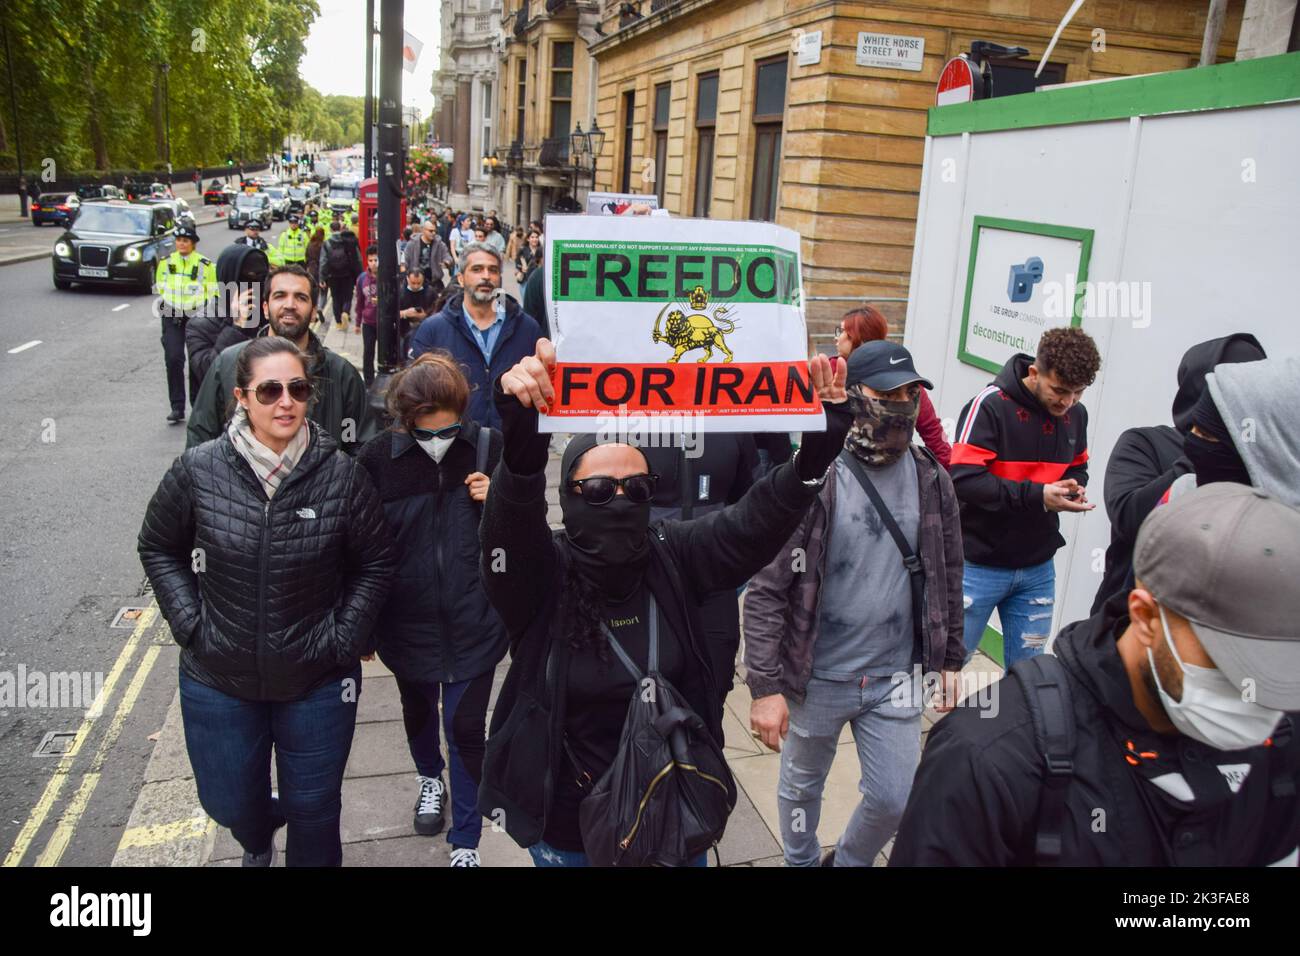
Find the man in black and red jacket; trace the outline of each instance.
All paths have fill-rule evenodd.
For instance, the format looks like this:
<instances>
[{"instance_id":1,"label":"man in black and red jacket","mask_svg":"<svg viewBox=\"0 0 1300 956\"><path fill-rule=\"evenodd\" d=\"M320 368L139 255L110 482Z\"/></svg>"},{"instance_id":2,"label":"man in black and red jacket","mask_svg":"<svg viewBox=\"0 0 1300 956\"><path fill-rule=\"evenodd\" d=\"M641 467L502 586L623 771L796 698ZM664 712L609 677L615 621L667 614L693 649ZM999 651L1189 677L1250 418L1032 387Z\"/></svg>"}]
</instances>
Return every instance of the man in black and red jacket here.
<instances>
[{"instance_id":1,"label":"man in black and red jacket","mask_svg":"<svg viewBox=\"0 0 1300 956\"><path fill-rule=\"evenodd\" d=\"M961 509L964 556L965 645L969 657L979 644L994 608L998 608L1003 634L1005 667L1042 651L1049 637L1054 601L1054 554L1064 543L1057 513L1091 511L1095 506L1087 501L1087 414L1079 399L1098 373L1100 358L1092 338L1078 328L1048 329L1040 339L1036 357L1018 353L1009 360L992 383L966 404L959 417L951 461L951 475Z\"/></svg>"}]
</instances>

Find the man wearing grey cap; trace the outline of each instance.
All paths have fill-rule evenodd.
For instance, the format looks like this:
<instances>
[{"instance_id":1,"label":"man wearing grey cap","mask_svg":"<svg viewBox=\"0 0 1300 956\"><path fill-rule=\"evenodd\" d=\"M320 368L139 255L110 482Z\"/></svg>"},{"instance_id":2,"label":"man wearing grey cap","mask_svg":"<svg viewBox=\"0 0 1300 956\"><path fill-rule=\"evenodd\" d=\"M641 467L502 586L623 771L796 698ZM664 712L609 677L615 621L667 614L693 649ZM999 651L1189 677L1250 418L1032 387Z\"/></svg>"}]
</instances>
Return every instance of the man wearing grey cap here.
<instances>
[{"instance_id":1,"label":"man wearing grey cap","mask_svg":"<svg viewBox=\"0 0 1300 956\"><path fill-rule=\"evenodd\" d=\"M1300 743L1295 732L1300 690L1300 512L1252 487L1215 482L1152 512L1140 529L1134 554L1135 588L1106 602L1097 614L1058 633L1051 657L1025 661L1000 683L996 710L959 707L932 731L893 850L890 865L1295 866L1300 842Z\"/></svg>"},{"instance_id":2,"label":"man wearing grey cap","mask_svg":"<svg viewBox=\"0 0 1300 956\"><path fill-rule=\"evenodd\" d=\"M895 829L907 800L920 749L923 673L944 684L940 711L956 702L956 679L963 663L962 551L959 508L949 475L929 450L912 443L922 387L931 384L917 372L907 348L879 339L859 346L847 360L847 391L853 426L820 494L782 550L751 582L744 603L746 681L752 694L751 725L768 748L782 751L777 797L785 862L792 866L870 866ZM845 724L850 727L859 753L862 798L830 856L822 861L817 830L824 786Z\"/></svg>"}]
</instances>

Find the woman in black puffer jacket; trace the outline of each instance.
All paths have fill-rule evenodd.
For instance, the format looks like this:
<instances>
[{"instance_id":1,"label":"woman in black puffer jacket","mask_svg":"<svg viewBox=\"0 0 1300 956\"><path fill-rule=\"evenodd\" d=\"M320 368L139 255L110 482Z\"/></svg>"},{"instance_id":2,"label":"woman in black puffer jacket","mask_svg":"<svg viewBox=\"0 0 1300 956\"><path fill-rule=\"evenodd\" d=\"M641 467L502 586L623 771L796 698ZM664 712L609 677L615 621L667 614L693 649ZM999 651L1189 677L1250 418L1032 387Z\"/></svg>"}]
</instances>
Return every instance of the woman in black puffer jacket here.
<instances>
[{"instance_id":1,"label":"woman in black puffer jacket","mask_svg":"<svg viewBox=\"0 0 1300 956\"><path fill-rule=\"evenodd\" d=\"M287 339L266 336L244 347L236 364L235 414L224 434L187 451L172 466L150 502L139 537L140 557L170 630L181 648L180 691L187 746L203 807L214 820L230 829L245 850L244 865L270 866L274 828L288 823L287 865L319 866L341 864L339 825L342 779L355 725L362 657L373 652L372 630L389 586L394 561L378 495L364 470L339 451L334 440L305 418L311 391L306 357ZM270 789L270 754L275 745L280 795L277 807Z\"/></svg>"}]
</instances>

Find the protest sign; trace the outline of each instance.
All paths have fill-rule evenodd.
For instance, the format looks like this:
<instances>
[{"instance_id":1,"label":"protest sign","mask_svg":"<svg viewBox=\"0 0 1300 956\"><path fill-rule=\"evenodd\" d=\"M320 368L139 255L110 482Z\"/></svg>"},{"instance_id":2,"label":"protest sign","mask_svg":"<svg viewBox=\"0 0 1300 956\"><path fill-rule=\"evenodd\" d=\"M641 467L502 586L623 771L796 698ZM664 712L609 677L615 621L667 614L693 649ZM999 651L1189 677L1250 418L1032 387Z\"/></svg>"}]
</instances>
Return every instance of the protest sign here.
<instances>
[{"instance_id":1,"label":"protest sign","mask_svg":"<svg viewBox=\"0 0 1300 956\"><path fill-rule=\"evenodd\" d=\"M823 430L824 418L808 372L798 233L767 223L645 217L556 216L547 218L545 290L557 352L556 401L540 421L542 431L603 432L613 416L644 416L647 431L663 431L663 419L690 418L692 430L707 432Z\"/></svg>"},{"instance_id":2,"label":"protest sign","mask_svg":"<svg viewBox=\"0 0 1300 956\"><path fill-rule=\"evenodd\" d=\"M643 195L630 193L590 192L587 198L586 212L590 215L621 215L628 214L634 205L646 205L652 210L658 209L658 198L655 194Z\"/></svg>"}]
</instances>

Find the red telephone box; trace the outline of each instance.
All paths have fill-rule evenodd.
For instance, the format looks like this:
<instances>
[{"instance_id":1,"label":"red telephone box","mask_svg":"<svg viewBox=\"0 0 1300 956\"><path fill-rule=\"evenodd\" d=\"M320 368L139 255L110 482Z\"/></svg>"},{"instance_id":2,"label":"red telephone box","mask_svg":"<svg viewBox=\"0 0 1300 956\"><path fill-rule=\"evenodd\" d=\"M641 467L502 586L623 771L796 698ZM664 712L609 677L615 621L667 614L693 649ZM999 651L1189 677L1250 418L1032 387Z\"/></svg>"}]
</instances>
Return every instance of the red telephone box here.
<instances>
[{"instance_id":1,"label":"red telephone box","mask_svg":"<svg viewBox=\"0 0 1300 956\"><path fill-rule=\"evenodd\" d=\"M363 255L371 243L377 243L379 234L377 222L378 210L378 178L369 178L361 182L358 187L358 197L360 209L358 232L359 245ZM407 209L405 197L400 200L399 211L400 222L397 232L399 236L407 218Z\"/></svg>"}]
</instances>

